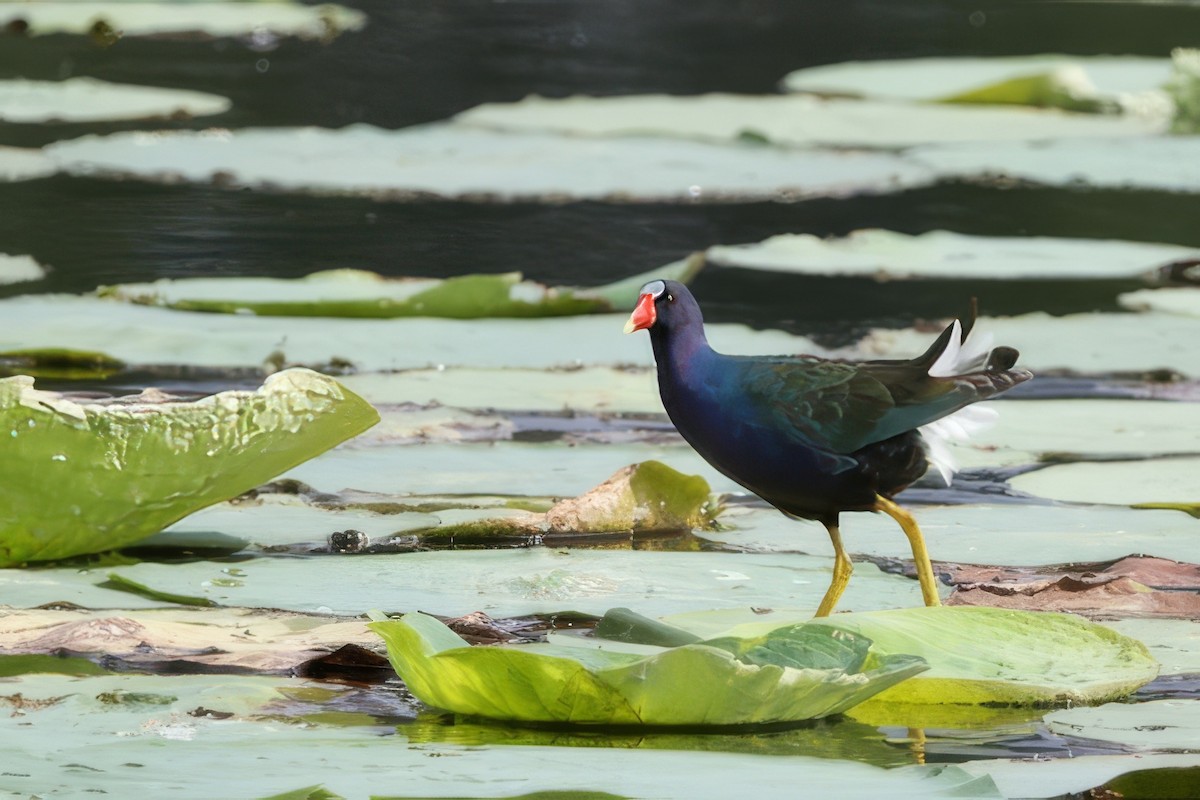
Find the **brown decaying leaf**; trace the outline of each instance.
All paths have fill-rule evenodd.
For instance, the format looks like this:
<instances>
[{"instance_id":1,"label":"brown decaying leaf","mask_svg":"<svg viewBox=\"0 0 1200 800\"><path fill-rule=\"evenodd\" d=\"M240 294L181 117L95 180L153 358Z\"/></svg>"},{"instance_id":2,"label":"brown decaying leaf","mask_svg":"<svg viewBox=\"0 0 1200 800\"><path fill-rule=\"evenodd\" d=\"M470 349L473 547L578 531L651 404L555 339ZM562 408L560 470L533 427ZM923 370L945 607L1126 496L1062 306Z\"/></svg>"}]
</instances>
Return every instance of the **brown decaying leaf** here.
<instances>
[{"instance_id":1,"label":"brown decaying leaf","mask_svg":"<svg viewBox=\"0 0 1200 800\"><path fill-rule=\"evenodd\" d=\"M1092 617L1141 617L1200 618L1200 565L1142 556L1128 556L1110 564L1074 565L1070 568L1060 567L1017 568L964 565L938 565L940 571L956 589L947 601L947 605L982 605L1014 609L1073 612Z\"/></svg>"}]
</instances>

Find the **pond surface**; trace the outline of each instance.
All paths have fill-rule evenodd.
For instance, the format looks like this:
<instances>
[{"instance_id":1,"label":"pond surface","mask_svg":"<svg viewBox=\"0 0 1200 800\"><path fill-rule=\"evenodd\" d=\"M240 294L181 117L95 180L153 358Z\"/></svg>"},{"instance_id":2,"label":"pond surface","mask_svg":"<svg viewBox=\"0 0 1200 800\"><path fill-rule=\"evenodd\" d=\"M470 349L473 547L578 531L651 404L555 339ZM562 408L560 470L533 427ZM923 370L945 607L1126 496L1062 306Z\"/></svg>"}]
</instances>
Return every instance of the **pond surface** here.
<instances>
[{"instance_id":1,"label":"pond surface","mask_svg":"<svg viewBox=\"0 0 1200 800\"><path fill-rule=\"evenodd\" d=\"M77 78L202 92L229 99L230 110L209 117L167 112L151 119L15 122L0 108L0 255L29 255L48 270L42 279L0 285L1 353L55 347L104 350L122 363L104 371L39 373L40 389L125 394L153 385L187 396L258 387L268 370L295 363L336 374L380 410L383 424L247 497L194 514L138 549L0 571L0 664L17 652L82 657L113 672L89 677L86 666L0 670L7 752L0 759L0 795L55 797L135 791L182 797L263 797L322 785L339 796L505 797L547 790L638 797L780 796L808 783L814 796L1082 797L1107 781L1200 797L1200 727L1172 715L1200 704L1200 547L1194 433L1200 312L1141 309L1121 296L1142 288L1193 293L1200 248L1200 172L1183 192L1129 179L1124 187L1093 181L1087 165L1067 184L982 173L935 173L912 183L882 177L843 191L817 191L788 170L789 159L814 157L840 175L846 158L896 159L897 175L927 170L914 148L885 147L873 152L782 144L745 129L732 141L658 129L627 134L548 133L596 158L679 149L655 162L690 177L679 198L636 191L572 195L591 179L586 159L508 162L485 141L519 141L511 130L471 129L486 144L428 156L434 177L471 186L479 164L511 166L511 181L440 195L410 183L366 191L372 173L407 153L353 159L359 140L307 151L305 127L458 130L449 118L485 103L515 103L528 96L775 95L788 72L837 62L960 56L1135 55L1166 59L1200 27L1200 7L1190 3L722 2L526 2L353 0L366 25L311 39L253 24L239 37L170 30L151 36L111 35L132 4L112 3L113 24L41 36L35 17L0 34L0 81ZM228 278L233 300L241 277L297 278L331 268L434 278L513 272L554 287L601 287L709 251L691 285L717 338L742 352L816 351L851 357L910 357L977 296L984 319L1040 376L1011 393L994 434L955 450L964 470L951 488L929 475L901 497L923 522L945 595L965 593L962 565L1013 568L1021 579L1100 573L1126 555L1161 556L1194 571L1168 579L1141 563L1132 577L1151 600L1044 598L1028 607L1078 612L1146 642L1162 673L1127 700L1145 715L1116 723L1092 709L997 708L863 709L806 724L737 731L528 728L449 715L421 706L380 662L319 670L307 662L346 643L381 650L359 616L370 609L458 616L484 610L499 629L537 640L555 628L586 632L606 609L624 604L653 617L712 609L815 609L832 563L821 527L782 518L701 461L674 432L657 402L649 344L620 334L625 308L600 317L521 320L358 320L207 315L90 298L99 286L202 277ZM1128 275L1034 280L991 273L920 281L722 264L709 249L793 233L837 238L868 227L915 235L941 229L979 237L1070 238L1094 243L1099 261L1108 239L1198 248L1179 262L1131 264ZM727 502L715 528L630 535L436 537L429 532L579 496L626 464L654 459L705 479ZM920 605L904 540L887 519L848 514L843 530L857 565L843 611ZM233 151L243 129L271 129L277 138L192 180L139 164L156 136L120 150L119 133L210 130ZM222 605L186 612L159 596L118 592L108 573L163 591ZM38 178L10 180L7 147L52 163ZM705 169L725 160L753 185L723 194ZM49 146L88 135L106 151L81 162ZM521 192L522 174L563 175L563 192ZM341 555L329 535L362 529L375 547ZM316 163L316 189L287 183ZM617 163L604 178L636 185ZM235 637L271 644L237 651Z\"/></svg>"}]
</instances>

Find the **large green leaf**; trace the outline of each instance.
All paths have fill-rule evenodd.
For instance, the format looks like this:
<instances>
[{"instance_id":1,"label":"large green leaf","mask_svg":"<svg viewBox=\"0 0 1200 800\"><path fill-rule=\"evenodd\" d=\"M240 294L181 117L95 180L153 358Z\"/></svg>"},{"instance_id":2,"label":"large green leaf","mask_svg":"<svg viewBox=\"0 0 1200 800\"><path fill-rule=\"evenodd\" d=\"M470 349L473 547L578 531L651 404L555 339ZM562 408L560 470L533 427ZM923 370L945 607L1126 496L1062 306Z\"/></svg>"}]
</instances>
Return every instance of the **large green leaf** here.
<instances>
[{"instance_id":1,"label":"large green leaf","mask_svg":"<svg viewBox=\"0 0 1200 800\"><path fill-rule=\"evenodd\" d=\"M237 495L364 430L379 420L373 408L328 377L305 370L290 370L271 376L257 392L226 392L193 402L161 401L146 395L129 402L79 403L33 387L33 379L22 376L0 380L0 480L6 488L0 503L0 567L117 548L145 538L195 510Z\"/></svg>"},{"instance_id":2,"label":"large green leaf","mask_svg":"<svg viewBox=\"0 0 1200 800\"><path fill-rule=\"evenodd\" d=\"M413 612L395 620L379 620L370 625L386 641L391 662L414 695L429 705L464 714L519 721L623 725L734 725L804 720L838 713L926 668L920 659L900 655L875 658L869 655L870 641L860 636L786 628L750 640L724 639L681 646L647 656L602 649L554 646L470 647L435 618Z\"/></svg>"}]
</instances>

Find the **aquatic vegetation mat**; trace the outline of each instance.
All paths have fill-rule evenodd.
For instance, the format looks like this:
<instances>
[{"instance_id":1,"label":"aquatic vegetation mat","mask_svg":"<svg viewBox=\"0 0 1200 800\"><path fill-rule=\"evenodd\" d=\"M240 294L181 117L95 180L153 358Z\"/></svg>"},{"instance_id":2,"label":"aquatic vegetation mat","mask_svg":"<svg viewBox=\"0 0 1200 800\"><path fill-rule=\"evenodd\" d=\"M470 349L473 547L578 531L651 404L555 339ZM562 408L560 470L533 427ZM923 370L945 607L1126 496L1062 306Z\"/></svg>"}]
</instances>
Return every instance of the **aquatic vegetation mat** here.
<instances>
[{"instance_id":1,"label":"aquatic vegetation mat","mask_svg":"<svg viewBox=\"0 0 1200 800\"><path fill-rule=\"evenodd\" d=\"M190 402L179 402L154 393L104 403L75 401L34 388L32 377L0 379L0 446L3 450L3 484L9 488L0 504L0 565L9 566L119 548L145 538L197 509L237 495L368 428L379 419L373 408L326 376L304 370L289 370L270 377L257 392L227 392Z\"/></svg>"},{"instance_id":2,"label":"aquatic vegetation mat","mask_svg":"<svg viewBox=\"0 0 1200 800\"><path fill-rule=\"evenodd\" d=\"M412 612L396 620L378 619L369 626L386 640L393 665L411 692L428 705L462 714L529 722L564 722L587 725L741 725L803 720L836 714L926 668L922 660L902 655L871 657L866 637L797 628L779 630L752 640L721 639L684 645L647 656L596 648L528 645L509 647L472 647L434 618Z\"/></svg>"}]
</instances>

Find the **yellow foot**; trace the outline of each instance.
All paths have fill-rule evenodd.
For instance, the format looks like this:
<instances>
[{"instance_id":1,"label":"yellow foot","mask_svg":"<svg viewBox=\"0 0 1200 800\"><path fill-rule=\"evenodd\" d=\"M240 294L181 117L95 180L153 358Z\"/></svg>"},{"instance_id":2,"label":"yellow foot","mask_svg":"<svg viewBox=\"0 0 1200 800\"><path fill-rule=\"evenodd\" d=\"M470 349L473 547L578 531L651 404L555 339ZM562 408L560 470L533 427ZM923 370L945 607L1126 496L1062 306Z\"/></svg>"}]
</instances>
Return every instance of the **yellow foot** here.
<instances>
[{"instance_id":1,"label":"yellow foot","mask_svg":"<svg viewBox=\"0 0 1200 800\"><path fill-rule=\"evenodd\" d=\"M834 547L835 559L831 583L824 596L816 613L815 617L825 617L831 614L849 582L850 577L853 571L853 565L843 547L838 526L825 522L826 527Z\"/></svg>"}]
</instances>

